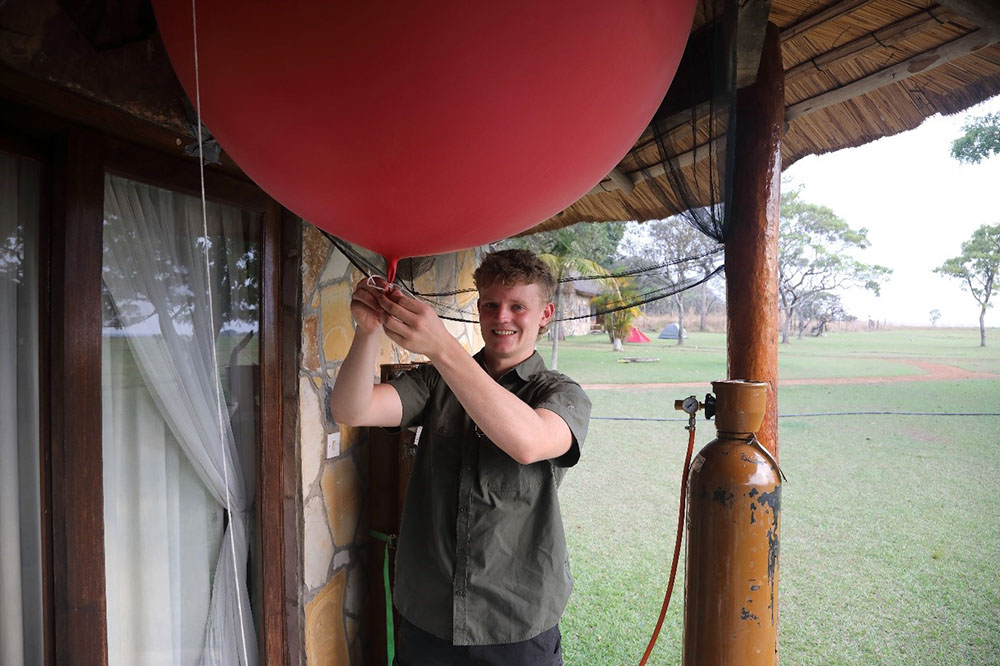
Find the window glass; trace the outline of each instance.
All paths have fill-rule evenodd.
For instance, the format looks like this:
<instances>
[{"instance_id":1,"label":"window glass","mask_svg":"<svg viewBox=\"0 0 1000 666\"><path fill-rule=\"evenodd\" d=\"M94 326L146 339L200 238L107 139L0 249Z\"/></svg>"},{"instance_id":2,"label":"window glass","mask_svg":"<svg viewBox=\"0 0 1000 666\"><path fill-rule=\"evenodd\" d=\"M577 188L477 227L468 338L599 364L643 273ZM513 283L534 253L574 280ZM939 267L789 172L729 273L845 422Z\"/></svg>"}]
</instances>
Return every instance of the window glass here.
<instances>
[{"instance_id":1,"label":"window glass","mask_svg":"<svg viewBox=\"0 0 1000 666\"><path fill-rule=\"evenodd\" d=\"M43 661L41 523L39 457L38 282L37 235L39 223L39 164L0 153L0 320L0 536L0 664L41 665Z\"/></svg>"},{"instance_id":2,"label":"window glass","mask_svg":"<svg viewBox=\"0 0 1000 666\"><path fill-rule=\"evenodd\" d=\"M250 552L255 541L255 465L259 426L258 358L260 273L260 215L210 201L203 213L200 199L109 175L105 179L102 374L104 501L109 664L257 664L254 597L260 584L248 572L258 571Z\"/></svg>"}]
</instances>

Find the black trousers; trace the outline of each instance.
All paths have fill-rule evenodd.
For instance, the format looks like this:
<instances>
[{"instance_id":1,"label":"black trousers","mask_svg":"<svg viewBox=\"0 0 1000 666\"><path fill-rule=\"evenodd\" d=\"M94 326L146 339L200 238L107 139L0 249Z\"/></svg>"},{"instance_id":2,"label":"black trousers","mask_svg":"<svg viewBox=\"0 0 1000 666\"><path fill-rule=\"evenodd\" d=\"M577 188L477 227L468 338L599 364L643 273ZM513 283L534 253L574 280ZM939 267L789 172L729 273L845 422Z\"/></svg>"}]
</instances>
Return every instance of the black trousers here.
<instances>
[{"instance_id":1,"label":"black trousers","mask_svg":"<svg viewBox=\"0 0 1000 666\"><path fill-rule=\"evenodd\" d=\"M531 639L515 643L480 646L456 646L418 628L404 618L400 618L400 625L397 634L396 656L392 666L562 666L561 637L558 625Z\"/></svg>"}]
</instances>

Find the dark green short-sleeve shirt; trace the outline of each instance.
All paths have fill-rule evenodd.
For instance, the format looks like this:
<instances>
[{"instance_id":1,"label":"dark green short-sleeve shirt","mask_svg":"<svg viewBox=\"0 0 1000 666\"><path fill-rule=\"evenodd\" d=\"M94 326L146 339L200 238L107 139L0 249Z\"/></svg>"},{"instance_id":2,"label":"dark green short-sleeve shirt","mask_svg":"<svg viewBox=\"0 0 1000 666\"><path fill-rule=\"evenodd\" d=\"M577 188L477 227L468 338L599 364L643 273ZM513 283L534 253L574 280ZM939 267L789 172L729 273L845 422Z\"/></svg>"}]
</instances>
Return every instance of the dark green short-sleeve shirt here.
<instances>
[{"instance_id":1,"label":"dark green short-sleeve shirt","mask_svg":"<svg viewBox=\"0 0 1000 666\"><path fill-rule=\"evenodd\" d=\"M569 598L572 580L556 490L567 468L577 463L589 422L591 402L579 385L564 375L546 369L538 352L499 378L499 383L532 407L549 409L565 420L574 437L570 450L559 458L521 466L481 433L433 366L422 366L389 383L398 391L403 407L402 427L422 426L399 535L394 602L401 614L418 627L456 645L486 645L528 640L557 624ZM482 351L474 357L482 365Z\"/></svg>"}]
</instances>

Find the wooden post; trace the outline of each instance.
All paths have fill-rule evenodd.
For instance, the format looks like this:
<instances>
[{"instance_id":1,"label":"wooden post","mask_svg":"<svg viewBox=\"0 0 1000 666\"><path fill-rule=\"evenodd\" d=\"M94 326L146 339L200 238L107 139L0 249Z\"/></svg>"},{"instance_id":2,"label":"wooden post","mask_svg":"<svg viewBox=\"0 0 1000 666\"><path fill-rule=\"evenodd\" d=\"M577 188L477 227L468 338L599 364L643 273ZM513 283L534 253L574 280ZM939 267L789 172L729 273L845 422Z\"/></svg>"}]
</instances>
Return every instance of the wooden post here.
<instances>
[{"instance_id":1,"label":"wooden post","mask_svg":"<svg viewBox=\"0 0 1000 666\"><path fill-rule=\"evenodd\" d=\"M291 574L296 568L286 563L298 561L294 514L287 509L294 506L296 483L294 474L299 468L294 458L294 437L297 409L289 398L297 399L297 361L300 318L297 308L291 305L300 302L298 291L301 284L298 245L298 220L283 211L276 201L266 203L263 224L260 312L260 377L259 381L260 401L259 418L261 427L258 475L259 539L263 562L256 563L262 583L262 621L257 631L262 663L280 666L291 663L288 647L289 625L288 600L297 598L297 594L289 597Z\"/></svg>"},{"instance_id":2,"label":"wooden post","mask_svg":"<svg viewBox=\"0 0 1000 666\"><path fill-rule=\"evenodd\" d=\"M784 89L779 32L774 24L768 24L757 81L738 93L733 197L729 204L733 211L725 252L728 327L727 344L729 378L760 381L768 384L766 414L757 438L777 457L778 451L777 423L778 247L778 227L781 161L781 139L784 117Z\"/></svg>"},{"instance_id":3,"label":"wooden post","mask_svg":"<svg viewBox=\"0 0 1000 666\"><path fill-rule=\"evenodd\" d=\"M399 532L406 493L413 460L414 433L408 429L396 434L391 434L383 428L370 428L367 505L369 528L391 537L394 543L387 552L384 540L369 535L368 597L366 621L364 627L365 664L387 665L387 635L384 580L383 573L385 555L388 551L390 583L394 590L395 539ZM380 377L382 382L394 379L419 364L413 363L380 365ZM394 611L394 626L398 628L399 614Z\"/></svg>"},{"instance_id":4,"label":"wooden post","mask_svg":"<svg viewBox=\"0 0 1000 666\"><path fill-rule=\"evenodd\" d=\"M106 624L102 444L101 375L101 294L103 195L103 159L101 143L88 131L72 131L56 153L55 181L60 190L55 193L53 241L51 341L51 480L54 640L55 652L50 663L71 666L106 666L108 657Z\"/></svg>"}]
</instances>

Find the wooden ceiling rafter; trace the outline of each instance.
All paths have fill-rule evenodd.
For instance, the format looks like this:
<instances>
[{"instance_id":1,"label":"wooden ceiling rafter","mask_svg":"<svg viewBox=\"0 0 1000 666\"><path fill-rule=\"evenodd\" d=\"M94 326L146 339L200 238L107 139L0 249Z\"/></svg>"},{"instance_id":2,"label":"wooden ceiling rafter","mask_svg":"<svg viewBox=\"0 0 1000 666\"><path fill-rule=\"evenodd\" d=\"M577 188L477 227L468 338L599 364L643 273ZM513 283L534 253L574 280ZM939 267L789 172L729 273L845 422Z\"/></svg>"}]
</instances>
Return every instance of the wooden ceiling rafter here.
<instances>
[{"instance_id":1,"label":"wooden ceiling rafter","mask_svg":"<svg viewBox=\"0 0 1000 666\"><path fill-rule=\"evenodd\" d=\"M866 6L876 0L840 0L794 24L785 28L778 34L782 42L790 40L798 36L842 17Z\"/></svg>"},{"instance_id":2,"label":"wooden ceiling rafter","mask_svg":"<svg viewBox=\"0 0 1000 666\"><path fill-rule=\"evenodd\" d=\"M980 29L942 45L914 55L898 63L851 82L789 106L786 110L786 122L790 122L800 117L849 100L891 84L897 83L916 75L924 74L951 61L995 44L999 41L997 34L987 30Z\"/></svg>"},{"instance_id":3,"label":"wooden ceiling rafter","mask_svg":"<svg viewBox=\"0 0 1000 666\"><path fill-rule=\"evenodd\" d=\"M953 14L948 10L936 5L910 15L905 18L799 63L785 70L786 84L800 76L808 75L814 72L821 71L833 64L848 58L855 58L880 48L888 48L913 36L922 33L947 21Z\"/></svg>"},{"instance_id":4,"label":"wooden ceiling rafter","mask_svg":"<svg viewBox=\"0 0 1000 666\"><path fill-rule=\"evenodd\" d=\"M981 28L1000 33L1000 4L993 0L939 0L940 4Z\"/></svg>"}]
</instances>

